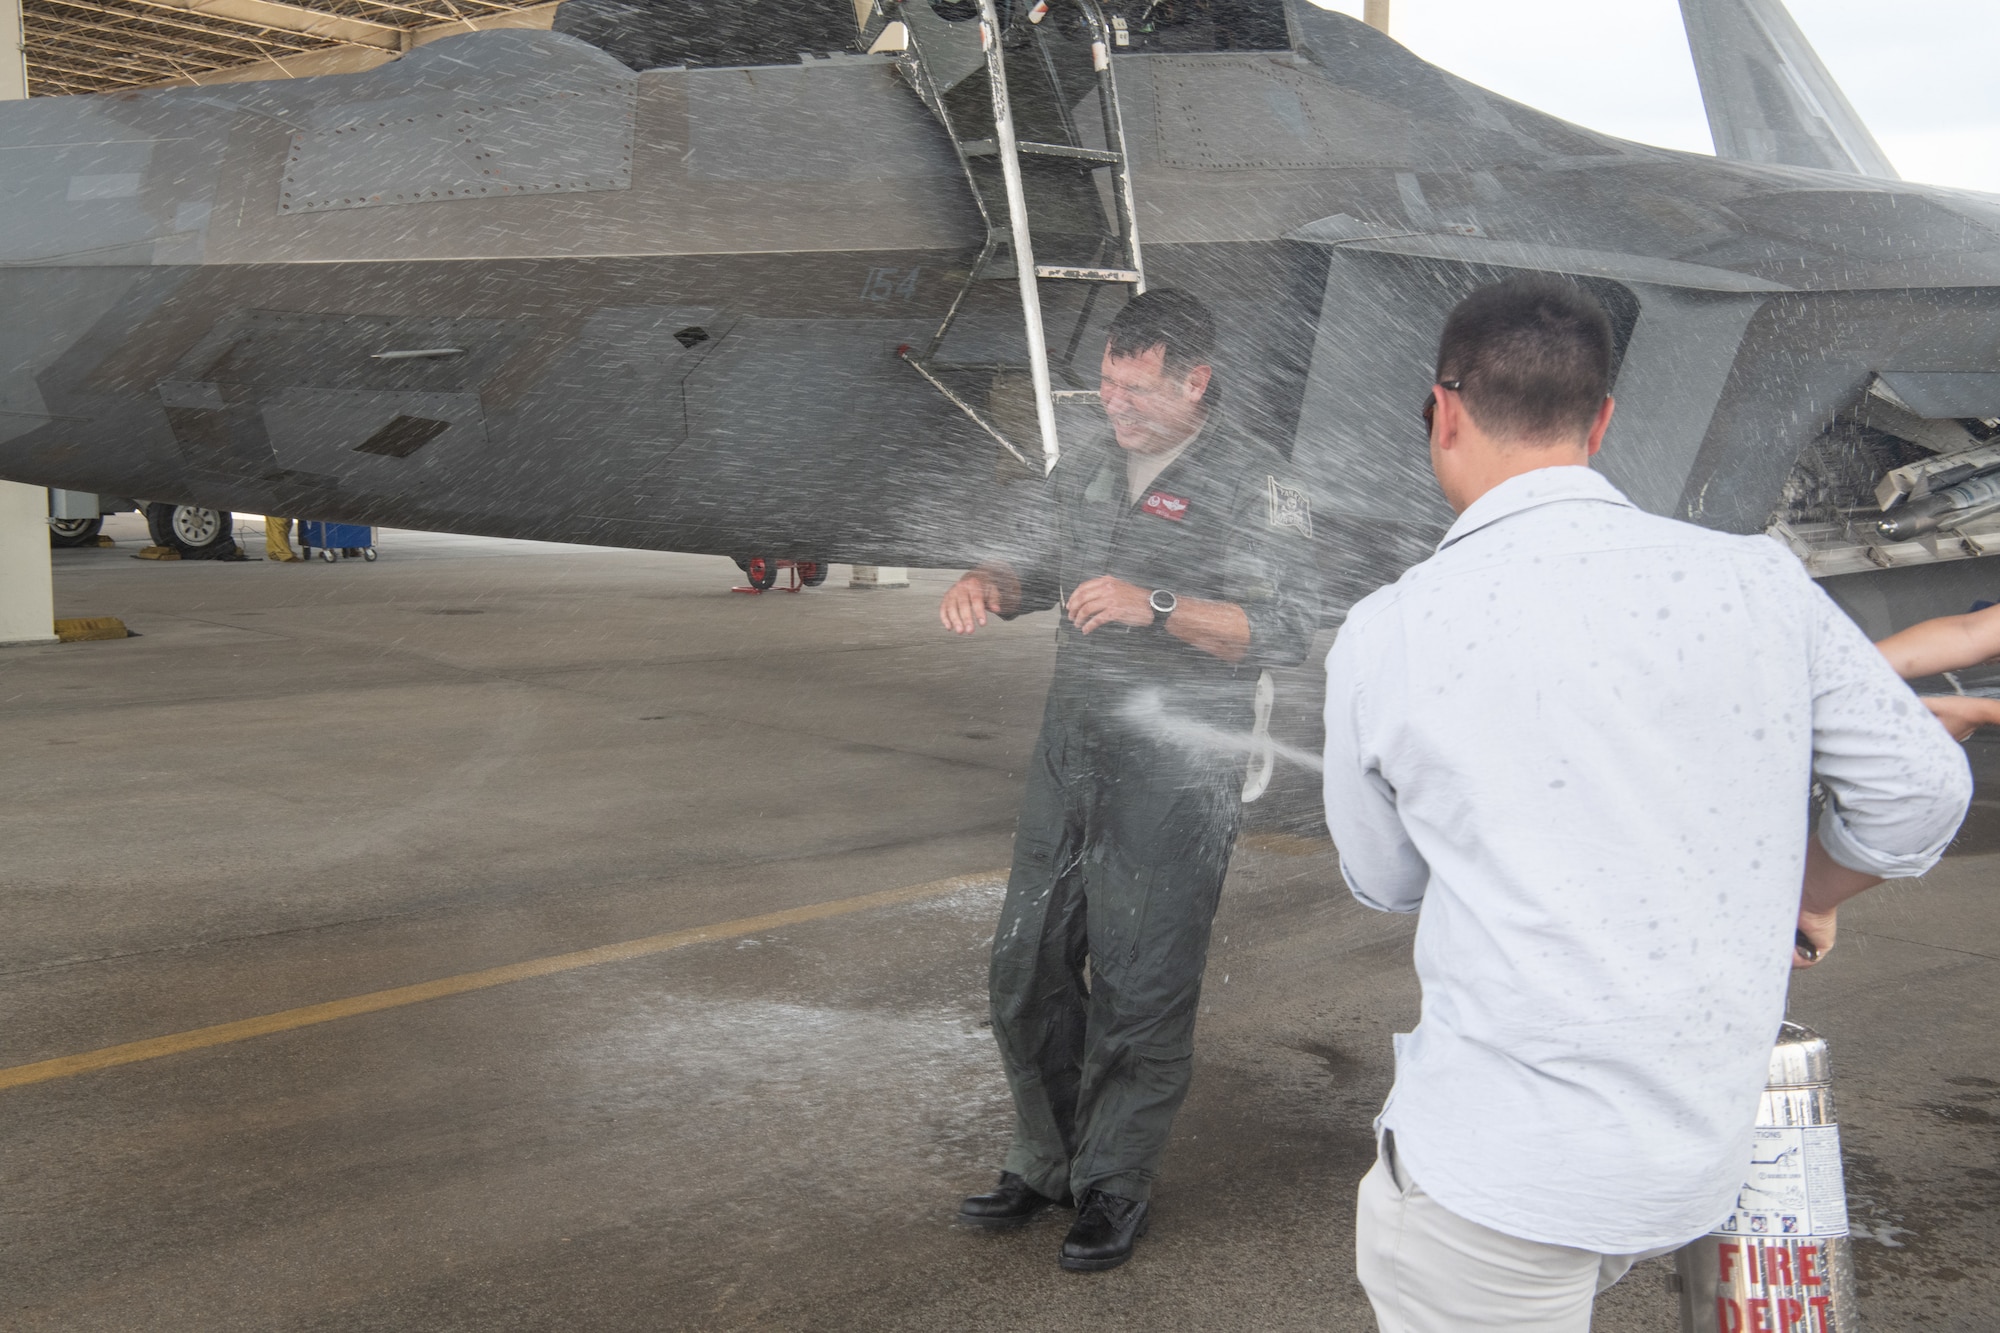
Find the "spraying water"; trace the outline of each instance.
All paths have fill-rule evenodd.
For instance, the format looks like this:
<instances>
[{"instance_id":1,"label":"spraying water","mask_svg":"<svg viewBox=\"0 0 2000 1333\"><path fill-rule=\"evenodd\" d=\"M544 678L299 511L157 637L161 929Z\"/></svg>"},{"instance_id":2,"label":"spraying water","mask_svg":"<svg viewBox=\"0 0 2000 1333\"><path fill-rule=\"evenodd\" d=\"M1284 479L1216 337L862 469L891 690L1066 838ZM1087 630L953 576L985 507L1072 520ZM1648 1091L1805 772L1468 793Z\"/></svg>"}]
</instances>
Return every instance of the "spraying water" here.
<instances>
[{"instance_id":1,"label":"spraying water","mask_svg":"<svg viewBox=\"0 0 2000 1333\"><path fill-rule=\"evenodd\" d=\"M1227 730L1180 716L1169 711L1160 690L1134 691L1120 711L1120 716L1156 738L1199 752L1238 755L1255 758L1271 754L1316 773L1323 772L1323 761L1320 755L1272 739L1263 729L1239 732Z\"/></svg>"}]
</instances>

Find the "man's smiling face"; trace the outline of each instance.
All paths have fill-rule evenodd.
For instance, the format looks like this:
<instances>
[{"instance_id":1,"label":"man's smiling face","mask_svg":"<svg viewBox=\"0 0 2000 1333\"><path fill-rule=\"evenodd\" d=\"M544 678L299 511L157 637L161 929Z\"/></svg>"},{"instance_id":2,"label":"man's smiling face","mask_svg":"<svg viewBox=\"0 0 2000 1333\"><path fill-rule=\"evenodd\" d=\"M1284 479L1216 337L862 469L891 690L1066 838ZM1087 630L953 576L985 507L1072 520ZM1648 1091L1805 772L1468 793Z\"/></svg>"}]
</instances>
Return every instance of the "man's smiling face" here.
<instances>
[{"instance_id":1,"label":"man's smiling face","mask_svg":"<svg viewBox=\"0 0 2000 1333\"><path fill-rule=\"evenodd\" d=\"M1213 371L1209 365L1197 365L1180 374L1167 370L1165 345L1157 345L1133 356L1119 356L1107 349L1101 365L1100 395L1120 448L1140 454L1162 453L1182 444L1199 428L1205 413L1205 395Z\"/></svg>"}]
</instances>

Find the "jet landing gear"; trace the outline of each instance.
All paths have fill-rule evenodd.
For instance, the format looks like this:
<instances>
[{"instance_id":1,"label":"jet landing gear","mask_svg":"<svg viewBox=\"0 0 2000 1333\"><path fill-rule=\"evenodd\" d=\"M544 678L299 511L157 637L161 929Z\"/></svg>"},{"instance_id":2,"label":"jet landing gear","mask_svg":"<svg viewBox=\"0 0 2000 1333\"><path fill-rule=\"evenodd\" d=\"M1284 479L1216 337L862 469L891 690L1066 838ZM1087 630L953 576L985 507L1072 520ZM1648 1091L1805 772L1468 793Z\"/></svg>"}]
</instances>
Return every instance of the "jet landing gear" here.
<instances>
[{"instance_id":1,"label":"jet landing gear","mask_svg":"<svg viewBox=\"0 0 2000 1333\"><path fill-rule=\"evenodd\" d=\"M232 515L229 511L163 503L149 503L144 511L155 546L174 552L182 559L227 559L241 555L234 540Z\"/></svg>"},{"instance_id":2,"label":"jet landing gear","mask_svg":"<svg viewBox=\"0 0 2000 1333\"><path fill-rule=\"evenodd\" d=\"M781 572L789 572L788 582L777 590L796 593L807 587L818 587L825 582L829 567L825 561L799 561L753 556L738 561L748 580L748 586L737 586L731 591L755 595L771 590L776 586Z\"/></svg>"},{"instance_id":3,"label":"jet landing gear","mask_svg":"<svg viewBox=\"0 0 2000 1333\"><path fill-rule=\"evenodd\" d=\"M49 519L52 547L73 548L97 545L102 526L102 517L97 518Z\"/></svg>"}]
</instances>

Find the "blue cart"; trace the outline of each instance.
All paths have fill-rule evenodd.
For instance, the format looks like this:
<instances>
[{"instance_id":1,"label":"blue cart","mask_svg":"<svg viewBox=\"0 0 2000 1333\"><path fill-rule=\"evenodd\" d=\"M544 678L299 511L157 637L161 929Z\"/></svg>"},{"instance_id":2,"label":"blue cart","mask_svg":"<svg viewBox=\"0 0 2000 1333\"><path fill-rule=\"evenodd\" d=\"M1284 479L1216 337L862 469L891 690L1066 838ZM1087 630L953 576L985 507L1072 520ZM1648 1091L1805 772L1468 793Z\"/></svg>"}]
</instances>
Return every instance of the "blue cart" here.
<instances>
[{"instance_id":1,"label":"blue cart","mask_svg":"<svg viewBox=\"0 0 2000 1333\"><path fill-rule=\"evenodd\" d=\"M300 520L299 525L299 542L308 560L316 547L322 559L332 562L344 557L353 558L358 557L371 562L377 559L372 527L367 526Z\"/></svg>"}]
</instances>

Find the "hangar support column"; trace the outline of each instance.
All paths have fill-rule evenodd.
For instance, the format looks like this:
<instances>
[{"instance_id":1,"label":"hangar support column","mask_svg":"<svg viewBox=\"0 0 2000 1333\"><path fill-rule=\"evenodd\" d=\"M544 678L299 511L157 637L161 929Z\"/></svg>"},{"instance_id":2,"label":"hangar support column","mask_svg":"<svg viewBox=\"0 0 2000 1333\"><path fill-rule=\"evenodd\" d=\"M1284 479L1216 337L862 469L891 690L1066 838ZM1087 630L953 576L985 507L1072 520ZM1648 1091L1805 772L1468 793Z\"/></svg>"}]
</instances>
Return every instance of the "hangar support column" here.
<instances>
[{"instance_id":1,"label":"hangar support column","mask_svg":"<svg viewBox=\"0 0 2000 1333\"><path fill-rule=\"evenodd\" d=\"M21 0L0 0L0 100L24 99L27 95L23 19Z\"/></svg>"},{"instance_id":2,"label":"hangar support column","mask_svg":"<svg viewBox=\"0 0 2000 1333\"><path fill-rule=\"evenodd\" d=\"M52 576L46 490L0 481L0 644L54 642ZM27 97L21 0L0 0L0 101Z\"/></svg>"},{"instance_id":3,"label":"hangar support column","mask_svg":"<svg viewBox=\"0 0 2000 1333\"><path fill-rule=\"evenodd\" d=\"M871 589L910 586L907 567L891 567L856 565L852 567L850 587Z\"/></svg>"}]
</instances>

